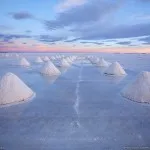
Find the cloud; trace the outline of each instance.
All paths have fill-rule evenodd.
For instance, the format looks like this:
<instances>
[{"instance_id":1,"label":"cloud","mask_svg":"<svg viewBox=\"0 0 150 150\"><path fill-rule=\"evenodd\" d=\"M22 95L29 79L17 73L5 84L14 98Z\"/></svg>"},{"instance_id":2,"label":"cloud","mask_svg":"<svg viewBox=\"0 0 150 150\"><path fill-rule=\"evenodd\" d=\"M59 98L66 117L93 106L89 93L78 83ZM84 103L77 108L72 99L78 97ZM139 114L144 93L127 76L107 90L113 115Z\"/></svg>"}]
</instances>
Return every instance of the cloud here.
<instances>
[{"instance_id":1,"label":"cloud","mask_svg":"<svg viewBox=\"0 0 150 150\"><path fill-rule=\"evenodd\" d=\"M7 43L11 43L14 41L12 40L21 39L31 39L42 42L49 44L54 44L56 42L63 41L67 39L67 37L63 36L58 36L42 35L38 35L34 36L26 35L10 34L0 34L0 42ZM26 44L26 42L21 43L24 44Z\"/></svg>"},{"instance_id":2,"label":"cloud","mask_svg":"<svg viewBox=\"0 0 150 150\"><path fill-rule=\"evenodd\" d=\"M63 37L59 36L61 37L56 36L58 37L54 36L46 35L40 35L38 38L39 41L48 43L52 43L60 41L66 40L66 37L62 36Z\"/></svg>"},{"instance_id":3,"label":"cloud","mask_svg":"<svg viewBox=\"0 0 150 150\"><path fill-rule=\"evenodd\" d=\"M64 41L67 42L73 42L83 40L100 40L113 39L128 38L135 37L146 36L150 35L150 23L142 23L136 24L138 23L132 24L120 24L117 22L113 22L113 15L117 16L116 12L122 7L125 2L124 0L119 0L115 1L111 0L89 0L84 3L75 7L72 7L72 9L67 9L66 11L60 12L56 15L56 19L52 20L46 20L44 23L46 27L46 29L51 30L65 29L69 29L72 33L73 37L75 37L75 39ZM122 45L128 44L126 43L122 43ZM63 1L63 3L69 1L65 0L67 1ZM143 1L141 0L137 0L141 2ZM150 0L147 0L147 2L150 2ZM146 18L149 17L148 15Z\"/></svg>"},{"instance_id":4,"label":"cloud","mask_svg":"<svg viewBox=\"0 0 150 150\"><path fill-rule=\"evenodd\" d=\"M136 19L142 21L149 21L150 19L150 14L143 14L141 15L132 16Z\"/></svg>"},{"instance_id":5,"label":"cloud","mask_svg":"<svg viewBox=\"0 0 150 150\"><path fill-rule=\"evenodd\" d=\"M76 26L80 28L81 25L85 25L100 21L104 21L102 20L108 15L112 13L117 10L120 5L120 3L118 3L118 0L114 2L110 1L102 0L91 0L86 3L77 7L70 9L67 11L62 12L58 13L55 20L47 20L45 21L45 25L48 30L57 29L67 27L72 27Z\"/></svg>"},{"instance_id":6,"label":"cloud","mask_svg":"<svg viewBox=\"0 0 150 150\"><path fill-rule=\"evenodd\" d=\"M6 25L0 25L0 30L4 31L5 30L11 30L14 29L10 26Z\"/></svg>"},{"instance_id":7,"label":"cloud","mask_svg":"<svg viewBox=\"0 0 150 150\"><path fill-rule=\"evenodd\" d=\"M127 25L119 25L114 27L108 28L101 30L98 29L100 28L95 28L92 30L87 31L83 30L84 31L80 30L75 32L79 32L80 36L80 39L85 40L95 40L106 39L129 38L133 37L146 36L150 35L150 23L145 23L147 24L143 24Z\"/></svg>"},{"instance_id":8,"label":"cloud","mask_svg":"<svg viewBox=\"0 0 150 150\"><path fill-rule=\"evenodd\" d=\"M59 12L61 12L72 8L80 5L82 5L88 0L64 0L56 6L56 10Z\"/></svg>"},{"instance_id":9,"label":"cloud","mask_svg":"<svg viewBox=\"0 0 150 150\"><path fill-rule=\"evenodd\" d=\"M101 42L88 42L84 41L79 43L86 44L91 44L102 45L105 43Z\"/></svg>"},{"instance_id":10,"label":"cloud","mask_svg":"<svg viewBox=\"0 0 150 150\"><path fill-rule=\"evenodd\" d=\"M33 15L28 12L12 12L8 14L14 19L17 20L32 19L35 17Z\"/></svg>"},{"instance_id":11,"label":"cloud","mask_svg":"<svg viewBox=\"0 0 150 150\"><path fill-rule=\"evenodd\" d=\"M146 42L142 44L150 44L150 36L147 37L139 39L139 41Z\"/></svg>"},{"instance_id":12,"label":"cloud","mask_svg":"<svg viewBox=\"0 0 150 150\"><path fill-rule=\"evenodd\" d=\"M4 42L9 42L14 39L28 38L31 38L31 36L24 35L10 34L0 34L0 40L2 40Z\"/></svg>"},{"instance_id":13,"label":"cloud","mask_svg":"<svg viewBox=\"0 0 150 150\"><path fill-rule=\"evenodd\" d=\"M27 33L31 33L33 31L29 30L24 31Z\"/></svg>"},{"instance_id":14,"label":"cloud","mask_svg":"<svg viewBox=\"0 0 150 150\"><path fill-rule=\"evenodd\" d=\"M150 45L150 43L143 43L143 45Z\"/></svg>"},{"instance_id":15,"label":"cloud","mask_svg":"<svg viewBox=\"0 0 150 150\"><path fill-rule=\"evenodd\" d=\"M78 41L80 39L78 38L74 38L76 39L66 40L63 42L69 42L67 43L71 42L70 43L73 42Z\"/></svg>"},{"instance_id":16,"label":"cloud","mask_svg":"<svg viewBox=\"0 0 150 150\"><path fill-rule=\"evenodd\" d=\"M131 43L131 41L125 41L123 42L118 42L115 44L126 45L130 45Z\"/></svg>"}]
</instances>

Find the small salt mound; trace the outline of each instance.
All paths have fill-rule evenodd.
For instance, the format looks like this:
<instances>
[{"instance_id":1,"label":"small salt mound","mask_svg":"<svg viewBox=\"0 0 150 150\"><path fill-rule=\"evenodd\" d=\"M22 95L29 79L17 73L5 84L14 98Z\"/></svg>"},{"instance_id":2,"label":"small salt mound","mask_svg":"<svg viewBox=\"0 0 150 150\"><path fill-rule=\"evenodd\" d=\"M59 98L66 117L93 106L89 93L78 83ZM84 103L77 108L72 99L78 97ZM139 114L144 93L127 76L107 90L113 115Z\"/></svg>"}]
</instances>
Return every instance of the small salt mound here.
<instances>
[{"instance_id":1,"label":"small salt mound","mask_svg":"<svg viewBox=\"0 0 150 150\"><path fill-rule=\"evenodd\" d=\"M56 76L61 74L61 72L57 69L53 63L49 61L50 62L47 62L44 66L41 71L42 74L50 76Z\"/></svg>"},{"instance_id":2,"label":"small salt mound","mask_svg":"<svg viewBox=\"0 0 150 150\"><path fill-rule=\"evenodd\" d=\"M122 75L126 75L126 73L119 63L117 62L113 62L115 63L112 63L104 73L106 74L113 75L117 75L118 76Z\"/></svg>"},{"instance_id":3,"label":"small salt mound","mask_svg":"<svg viewBox=\"0 0 150 150\"><path fill-rule=\"evenodd\" d=\"M8 104L12 103L21 102L19 101L24 101L30 98L34 95L34 92L21 80L14 74L12 73L8 73L4 75L0 81L0 105Z\"/></svg>"},{"instance_id":4,"label":"small salt mound","mask_svg":"<svg viewBox=\"0 0 150 150\"><path fill-rule=\"evenodd\" d=\"M56 57L54 56L53 60L56 60Z\"/></svg>"},{"instance_id":5,"label":"small salt mound","mask_svg":"<svg viewBox=\"0 0 150 150\"><path fill-rule=\"evenodd\" d=\"M70 66L70 62L69 64L68 62L66 59L62 59L60 63L60 66L65 67L69 67Z\"/></svg>"},{"instance_id":6,"label":"small salt mound","mask_svg":"<svg viewBox=\"0 0 150 150\"><path fill-rule=\"evenodd\" d=\"M41 57L37 57L35 61L37 63L43 63L43 59L42 61Z\"/></svg>"},{"instance_id":7,"label":"small salt mound","mask_svg":"<svg viewBox=\"0 0 150 150\"><path fill-rule=\"evenodd\" d=\"M90 59L91 63L96 64L101 60L97 57L93 57L91 58Z\"/></svg>"},{"instance_id":8,"label":"small salt mound","mask_svg":"<svg viewBox=\"0 0 150 150\"><path fill-rule=\"evenodd\" d=\"M109 63L102 58L100 59L99 60L97 64L97 66L104 67L108 67L109 65Z\"/></svg>"},{"instance_id":9,"label":"small salt mound","mask_svg":"<svg viewBox=\"0 0 150 150\"><path fill-rule=\"evenodd\" d=\"M67 57L66 59L68 63L72 64L73 60L72 62L71 58Z\"/></svg>"},{"instance_id":10,"label":"small salt mound","mask_svg":"<svg viewBox=\"0 0 150 150\"><path fill-rule=\"evenodd\" d=\"M43 59L43 61L47 61L46 62L50 60L48 56L45 56Z\"/></svg>"},{"instance_id":11,"label":"small salt mound","mask_svg":"<svg viewBox=\"0 0 150 150\"><path fill-rule=\"evenodd\" d=\"M99 57L98 59L97 56L94 61L94 63L99 63L97 62L101 61Z\"/></svg>"},{"instance_id":12,"label":"small salt mound","mask_svg":"<svg viewBox=\"0 0 150 150\"><path fill-rule=\"evenodd\" d=\"M11 56L7 53L6 55L5 53L5 57L8 57Z\"/></svg>"},{"instance_id":13,"label":"small salt mound","mask_svg":"<svg viewBox=\"0 0 150 150\"><path fill-rule=\"evenodd\" d=\"M53 56L51 56L51 60L55 60L55 57Z\"/></svg>"},{"instance_id":14,"label":"small salt mound","mask_svg":"<svg viewBox=\"0 0 150 150\"><path fill-rule=\"evenodd\" d=\"M30 63L28 62L26 58L22 58L20 62L21 67L22 66L29 67L30 65Z\"/></svg>"},{"instance_id":15,"label":"small salt mound","mask_svg":"<svg viewBox=\"0 0 150 150\"><path fill-rule=\"evenodd\" d=\"M15 54L15 57L18 58L19 58L19 54Z\"/></svg>"},{"instance_id":16,"label":"small salt mound","mask_svg":"<svg viewBox=\"0 0 150 150\"><path fill-rule=\"evenodd\" d=\"M137 77L135 81L134 81L122 90L122 92L121 92L123 96L129 99L134 101L146 103L150 103L150 72L141 72Z\"/></svg>"}]
</instances>

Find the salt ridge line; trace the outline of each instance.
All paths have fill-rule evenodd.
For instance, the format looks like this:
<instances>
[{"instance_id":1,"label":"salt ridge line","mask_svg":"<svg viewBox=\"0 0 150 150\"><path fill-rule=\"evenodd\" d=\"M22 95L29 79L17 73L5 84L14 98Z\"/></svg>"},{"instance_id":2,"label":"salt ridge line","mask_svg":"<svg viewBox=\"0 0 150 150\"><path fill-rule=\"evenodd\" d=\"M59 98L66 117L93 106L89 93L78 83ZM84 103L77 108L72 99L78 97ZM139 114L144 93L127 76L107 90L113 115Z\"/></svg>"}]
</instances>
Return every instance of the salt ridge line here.
<instances>
[{"instance_id":1,"label":"salt ridge line","mask_svg":"<svg viewBox=\"0 0 150 150\"><path fill-rule=\"evenodd\" d=\"M81 127L81 125L79 121L79 103L80 99L79 94L80 83L81 79L82 69L83 68L81 65L80 69L79 76L78 80L79 79L76 85L76 91L75 89L76 98L74 106L73 106L75 111L77 115L77 120L72 122L71 125L73 128L77 128ZM73 132L75 132L74 130Z\"/></svg>"},{"instance_id":2,"label":"salt ridge line","mask_svg":"<svg viewBox=\"0 0 150 150\"><path fill-rule=\"evenodd\" d=\"M81 76L83 68L83 66L82 64L79 75L79 79L76 86L76 93L75 91L76 95L76 100L74 106L74 108L78 116L79 116L79 104L80 98L79 93L80 83L82 80L81 81Z\"/></svg>"}]
</instances>

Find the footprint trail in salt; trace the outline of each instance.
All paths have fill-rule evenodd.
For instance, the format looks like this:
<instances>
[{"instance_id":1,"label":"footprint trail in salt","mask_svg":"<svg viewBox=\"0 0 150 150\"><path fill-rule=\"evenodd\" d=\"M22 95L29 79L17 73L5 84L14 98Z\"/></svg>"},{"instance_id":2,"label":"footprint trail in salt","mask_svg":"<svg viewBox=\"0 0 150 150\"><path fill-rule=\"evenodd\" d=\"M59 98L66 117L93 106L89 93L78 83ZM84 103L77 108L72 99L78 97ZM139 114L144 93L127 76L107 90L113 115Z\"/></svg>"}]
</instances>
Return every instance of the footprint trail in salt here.
<instances>
[{"instance_id":1,"label":"footprint trail in salt","mask_svg":"<svg viewBox=\"0 0 150 150\"><path fill-rule=\"evenodd\" d=\"M75 123L73 123L76 128L80 127L81 126L79 120L80 115L79 108L80 99L79 92L80 84L82 77L82 73L83 67L82 63L81 63L79 75L78 81L76 87L76 92L75 90L76 96L76 101L75 99L74 109L77 115L77 120L73 122Z\"/></svg>"}]
</instances>

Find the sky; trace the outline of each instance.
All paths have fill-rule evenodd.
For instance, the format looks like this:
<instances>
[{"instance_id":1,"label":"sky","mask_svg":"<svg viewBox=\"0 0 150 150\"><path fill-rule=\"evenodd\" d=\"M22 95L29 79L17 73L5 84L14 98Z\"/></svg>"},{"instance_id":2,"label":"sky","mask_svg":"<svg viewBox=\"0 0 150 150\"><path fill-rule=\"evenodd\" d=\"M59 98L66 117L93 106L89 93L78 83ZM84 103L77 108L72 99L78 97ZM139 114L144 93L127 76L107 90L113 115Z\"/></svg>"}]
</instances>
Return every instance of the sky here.
<instances>
[{"instance_id":1,"label":"sky","mask_svg":"<svg viewBox=\"0 0 150 150\"><path fill-rule=\"evenodd\" d=\"M150 53L150 0L0 0L0 51L30 52L34 51L39 52L102 52L137 53Z\"/></svg>"}]
</instances>

